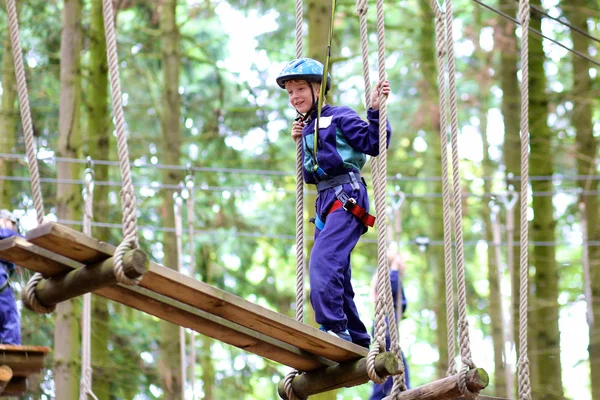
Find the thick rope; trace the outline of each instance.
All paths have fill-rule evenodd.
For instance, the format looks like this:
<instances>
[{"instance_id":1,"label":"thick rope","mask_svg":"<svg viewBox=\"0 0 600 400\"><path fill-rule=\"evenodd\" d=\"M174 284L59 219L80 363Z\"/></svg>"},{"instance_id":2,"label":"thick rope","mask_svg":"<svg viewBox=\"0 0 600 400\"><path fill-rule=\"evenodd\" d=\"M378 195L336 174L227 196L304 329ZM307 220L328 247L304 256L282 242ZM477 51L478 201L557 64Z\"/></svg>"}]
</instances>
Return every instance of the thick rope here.
<instances>
[{"instance_id":1,"label":"thick rope","mask_svg":"<svg viewBox=\"0 0 600 400\"><path fill-rule=\"evenodd\" d=\"M371 105L371 87L369 65L367 20L368 2L367 0L357 0L356 7L356 11L359 16L362 61L365 91L365 108L369 109ZM374 164L375 163L371 163L373 168Z\"/></svg>"},{"instance_id":2,"label":"thick rope","mask_svg":"<svg viewBox=\"0 0 600 400\"><path fill-rule=\"evenodd\" d=\"M138 248L137 215L136 199L131 175L125 121L122 103L122 96L119 78L119 70L113 4L113 0L103 0L103 13L108 63L112 97L113 111L116 129L118 153L123 184L121 192L123 234L124 238L115 251L113 259L117 281L123 284L136 285L141 281L142 276L134 279L127 277L123 270L123 256L131 249Z\"/></svg>"},{"instance_id":3,"label":"thick rope","mask_svg":"<svg viewBox=\"0 0 600 400\"><path fill-rule=\"evenodd\" d=\"M91 293L86 293L83 297L83 304L81 320L82 330L82 351L80 389L79 400L87 400L89 396L96 400L98 400L92 390L92 377L93 371L91 365ZM93 203L94 175L92 169L88 168L85 172L85 188L83 192L84 202L83 233L92 237Z\"/></svg>"},{"instance_id":4,"label":"thick rope","mask_svg":"<svg viewBox=\"0 0 600 400\"><path fill-rule=\"evenodd\" d=\"M20 44L18 17L16 5L16 0L7 0L6 4L8 13L9 26L17 85L20 109L28 162L29 173L30 172L32 196L37 215L37 223L41 225L44 221L44 208L35 145L32 119L30 109L25 71L23 62L21 42Z\"/></svg>"},{"instance_id":5,"label":"thick rope","mask_svg":"<svg viewBox=\"0 0 600 400\"><path fill-rule=\"evenodd\" d=\"M521 120L520 128L521 146L521 183L520 248L520 312L518 379L518 391L520 400L531 400L531 389L528 353L528 275L529 271L528 254L528 224L527 213L528 209L529 161L529 136L528 111L529 99L528 92L529 88L528 47L528 38L530 15L530 5L529 0L520 0L518 16L521 24Z\"/></svg>"},{"instance_id":6,"label":"thick rope","mask_svg":"<svg viewBox=\"0 0 600 400\"><path fill-rule=\"evenodd\" d=\"M178 272L183 273L183 253L182 232L183 230L182 225L182 216L183 198L176 192L173 197L174 199L174 212L177 256ZM186 365L186 336L184 327L180 326L179 329L180 355L182 384L181 387L181 394L182 398L186 398L185 393L187 380Z\"/></svg>"},{"instance_id":7,"label":"thick rope","mask_svg":"<svg viewBox=\"0 0 600 400\"><path fill-rule=\"evenodd\" d=\"M13 59L17 84L21 117L31 182L32 197L36 211L38 225L43 224L45 215L34 138L33 126L29 102L27 85L19 33L18 14L15 0L7 0L6 4L7 8L9 23L9 28L13 54ZM56 307L46 307L39 302L35 293L35 286L43 279L43 275L39 273L35 273L26 285L25 289L22 293L22 299L25 305L32 310L39 313L51 313Z\"/></svg>"},{"instance_id":8,"label":"thick rope","mask_svg":"<svg viewBox=\"0 0 600 400\"><path fill-rule=\"evenodd\" d=\"M448 69L448 87L450 95L449 103L450 107L452 163L454 206L454 228L456 247L458 309L459 347L463 365L459 385L463 396L472 398L477 397L477 393L470 392L466 385L466 375L469 369L477 368L472 358L470 343L469 327L467 317L466 285L464 255L464 244L462 228L462 192L460 184L460 164L458 148L458 116L456 94L456 72L453 39L453 17L452 0L445 0L446 10L446 42Z\"/></svg>"},{"instance_id":9,"label":"thick rope","mask_svg":"<svg viewBox=\"0 0 600 400\"><path fill-rule=\"evenodd\" d=\"M447 148L448 144L447 115L448 106L447 89L445 77L446 37L444 14L437 0L431 0L430 3L435 15L436 43L440 113L441 158L442 162L442 188L443 210L444 250L446 305L447 341L448 353L448 366L446 374L449 376L458 373L455 359L456 353L455 321L454 312L453 262L452 235L453 222L452 217Z\"/></svg>"},{"instance_id":10,"label":"thick rope","mask_svg":"<svg viewBox=\"0 0 600 400\"><path fill-rule=\"evenodd\" d=\"M303 169L302 138L296 139L296 321L304 322L304 303L305 291L304 287L305 275L304 240L304 184ZM296 59L302 58L303 53L303 0L296 0ZM291 380L298 374L298 370L291 370L286 377L285 384L286 394L290 400L297 399L291 387Z\"/></svg>"},{"instance_id":11,"label":"thick rope","mask_svg":"<svg viewBox=\"0 0 600 400\"><path fill-rule=\"evenodd\" d=\"M187 202L188 224L190 268L190 275L194 277L195 258L194 235L194 183L193 178L190 174L186 179L186 186L188 193ZM190 383L192 390L192 398L196 400L195 381L196 349L195 342L196 344L196 332L192 330L190 341L191 342L190 357L191 370L190 375Z\"/></svg>"}]
</instances>

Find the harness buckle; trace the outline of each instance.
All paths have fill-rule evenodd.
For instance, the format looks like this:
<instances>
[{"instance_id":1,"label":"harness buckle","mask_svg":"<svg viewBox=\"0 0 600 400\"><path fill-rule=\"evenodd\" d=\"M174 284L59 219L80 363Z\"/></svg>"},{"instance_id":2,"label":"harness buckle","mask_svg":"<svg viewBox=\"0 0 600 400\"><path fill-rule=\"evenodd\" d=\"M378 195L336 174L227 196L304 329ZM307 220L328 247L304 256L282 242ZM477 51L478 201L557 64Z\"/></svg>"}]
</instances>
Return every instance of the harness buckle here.
<instances>
[{"instance_id":1,"label":"harness buckle","mask_svg":"<svg viewBox=\"0 0 600 400\"><path fill-rule=\"evenodd\" d=\"M347 211L353 209L356 204L356 200L354 198L348 197L346 194L347 200L344 202L341 203L343 204L342 208Z\"/></svg>"}]
</instances>

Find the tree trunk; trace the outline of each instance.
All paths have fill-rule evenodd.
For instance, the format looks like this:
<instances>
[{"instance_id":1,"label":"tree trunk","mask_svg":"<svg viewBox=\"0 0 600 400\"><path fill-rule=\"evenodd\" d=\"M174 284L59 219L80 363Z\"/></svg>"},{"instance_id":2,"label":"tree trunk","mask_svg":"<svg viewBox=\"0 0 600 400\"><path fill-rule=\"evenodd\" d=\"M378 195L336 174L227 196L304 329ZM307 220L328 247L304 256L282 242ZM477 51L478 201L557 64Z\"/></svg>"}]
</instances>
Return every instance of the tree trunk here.
<instances>
[{"instance_id":1,"label":"tree trunk","mask_svg":"<svg viewBox=\"0 0 600 400\"><path fill-rule=\"evenodd\" d=\"M428 159L425 163L424 173L428 176L442 176L441 163L442 159L441 152L439 96L437 86L437 62L435 56L435 36L434 13L428 2L419 2L421 26L421 32L418 46L420 58L419 62L423 80L419 84L422 91L420 112L430 116L422 119L421 127L426 133ZM435 313L437 322L436 334L436 343L438 348L439 360L436 365L437 378L445 377L449 366L448 351L448 336L445 289L444 254L441 245L428 248L427 263L427 268L431 271L434 278L433 309ZM442 198L428 204L432 239L441 240L444 235ZM442 182L435 181L430 183L429 191L436 193L442 193Z\"/></svg>"},{"instance_id":2,"label":"tree trunk","mask_svg":"<svg viewBox=\"0 0 600 400\"><path fill-rule=\"evenodd\" d=\"M520 181L511 177L521 175L520 158L520 98L520 90L517 78L519 49L518 50L514 23L503 18L499 18L499 26L498 33L495 38L501 56L500 65L500 83L503 94L501 108L505 131L503 153L507 177L507 189L513 189L518 193L521 188ZM512 248L508 248L506 252L512 252L512 257L515 261L514 270L509 272L511 276L512 296L511 304L513 327L513 336L518 347L519 331L518 327L519 315L519 267L520 251L517 245ZM517 3L511 0L501 0L499 3L503 12L509 15L516 15L517 9ZM520 208L517 203L513 210L514 220L516 225L514 230L513 239L514 243L519 243L520 239L519 221L520 217Z\"/></svg>"},{"instance_id":3,"label":"tree trunk","mask_svg":"<svg viewBox=\"0 0 600 400\"><path fill-rule=\"evenodd\" d=\"M60 92L58 157L77 158L80 145L80 114L79 110L81 97L80 56L82 42L81 15L81 0L65 0L62 14L63 24L61 44ZM78 398L80 369L79 343L80 329L78 314L79 309L75 300L68 300L57 305L55 316L55 328L54 339L55 347L54 368L57 398L69 400ZM57 186L57 215L59 219L80 220L82 200L80 188L75 185L60 183ZM57 162L57 179L62 180L76 180L81 178L77 164Z\"/></svg>"},{"instance_id":4,"label":"tree trunk","mask_svg":"<svg viewBox=\"0 0 600 400\"><path fill-rule=\"evenodd\" d=\"M574 79L572 97L574 105L572 119L572 123L576 130L577 154L577 167L578 175L594 175L596 171L596 157L598 145L593 133L591 79L588 71L589 65L587 61L577 56L572 56L573 74ZM600 380L592 377L600 377L600 312L600 246L589 246L589 253L590 275L593 303L587 307L592 307L594 322L590 324L589 337L590 378L593 400L600 400ZM589 241L596 241L600 239L600 228L598 212L598 196L590 195L581 197L585 203ZM588 32L587 21L588 17L584 10L588 3L584 0L572 0L569 7L565 10L571 23ZM590 40L581 34L572 33L573 49L586 55L589 51ZM598 180L582 180L578 182L582 190L598 191Z\"/></svg>"},{"instance_id":5,"label":"tree trunk","mask_svg":"<svg viewBox=\"0 0 600 400\"><path fill-rule=\"evenodd\" d=\"M179 31L176 22L176 0L164 0L159 6L163 76L163 83L161 123L164 150L163 155L165 164L179 165L181 156L181 133L180 128L181 106L181 99L178 91L180 79L180 58ZM173 400L182 398L181 356L179 350L180 342L174 338L179 338L179 327L170 323L161 321L161 354L160 373L163 384L164 396L165 400ZM165 235L163 242L164 248L164 266L176 269L178 264L176 246L176 239L174 235ZM173 227L174 217L172 191L165 190L161 191L163 224L166 227ZM163 182L168 185L177 185L182 179L180 172L163 170Z\"/></svg>"},{"instance_id":6,"label":"tree trunk","mask_svg":"<svg viewBox=\"0 0 600 400\"><path fill-rule=\"evenodd\" d=\"M14 153L16 131L18 114L16 107L17 90L16 87L16 78L13 64L12 47L11 40L7 33L4 43L4 49L2 59L1 73L2 91L0 110L0 153ZM11 208L11 200L13 197L12 181L0 180L0 208ZM0 158L0 175L11 176L13 161Z\"/></svg>"},{"instance_id":7,"label":"tree trunk","mask_svg":"<svg viewBox=\"0 0 600 400\"><path fill-rule=\"evenodd\" d=\"M102 9L102 0L92 0L89 39L90 52L89 79L87 87L87 153L92 159L101 160L110 159L110 136L111 131L108 104L109 97L108 86L106 46ZM91 344L91 359L93 371L93 391L99 400L109 400L111 392L110 385L111 380L108 367L111 363L108 350L109 328L109 316L107 304L107 300L98 296L92 296L92 308L91 331L93 332ZM108 201L109 187L105 186L96 186L94 192L94 215L108 216L110 208ZM94 165L95 181L109 181L108 167L104 165ZM93 229L93 236L100 240L110 242L109 231L103 229Z\"/></svg>"},{"instance_id":8,"label":"tree trunk","mask_svg":"<svg viewBox=\"0 0 600 400\"><path fill-rule=\"evenodd\" d=\"M537 373L532 374L532 396L536 399L563 399L560 357L560 346L558 290L559 279L554 246L537 246L533 248L532 264L535 268L535 275L533 281L533 297L530 325L531 340L530 341L532 369ZM549 176L553 173L552 156L552 132L547 124L548 110L548 99L544 66L545 56L541 41L532 39L529 43L529 120L531 143L530 174ZM551 242L555 240L555 223L553 215L554 210L551 196L534 196L533 201L534 220L533 218L531 239L540 242ZM533 191L551 192L553 188L552 181L533 181L531 185ZM531 14L531 27L541 32L541 15ZM540 6L540 2L533 2Z\"/></svg>"}]
</instances>

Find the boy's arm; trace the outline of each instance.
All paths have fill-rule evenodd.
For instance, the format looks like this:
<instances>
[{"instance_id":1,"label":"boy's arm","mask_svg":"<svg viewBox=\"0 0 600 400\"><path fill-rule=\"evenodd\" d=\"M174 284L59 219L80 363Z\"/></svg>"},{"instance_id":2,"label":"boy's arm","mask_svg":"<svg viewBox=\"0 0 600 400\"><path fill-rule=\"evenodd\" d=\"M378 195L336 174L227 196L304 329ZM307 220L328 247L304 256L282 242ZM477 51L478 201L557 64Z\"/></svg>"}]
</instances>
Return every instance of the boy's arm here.
<instances>
[{"instance_id":1,"label":"boy's arm","mask_svg":"<svg viewBox=\"0 0 600 400\"><path fill-rule=\"evenodd\" d=\"M367 114L368 123L361 119L359 115L353 110L344 106L339 124L342 132L352 147L356 150L371 156L379 156L379 110L368 109ZM388 119L387 124L387 141L386 148L389 147L392 130Z\"/></svg>"}]
</instances>

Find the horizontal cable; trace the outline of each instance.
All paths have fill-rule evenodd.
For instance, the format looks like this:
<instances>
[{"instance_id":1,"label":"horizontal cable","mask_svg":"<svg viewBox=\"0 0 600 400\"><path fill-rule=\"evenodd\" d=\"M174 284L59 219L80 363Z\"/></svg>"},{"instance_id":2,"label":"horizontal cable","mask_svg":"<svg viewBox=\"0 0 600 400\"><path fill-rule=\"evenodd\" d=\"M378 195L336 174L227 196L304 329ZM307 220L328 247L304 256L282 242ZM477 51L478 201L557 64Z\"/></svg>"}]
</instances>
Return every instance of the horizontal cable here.
<instances>
[{"instance_id":1,"label":"horizontal cable","mask_svg":"<svg viewBox=\"0 0 600 400\"><path fill-rule=\"evenodd\" d=\"M215 172L238 174L267 175L284 176L295 176L296 173L276 170L248 169L223 168L219 167L186 167L178 165L143 163L132 162L132 168L141 168L186 171ZM562 180L577 181L600 180L600 175L564 175L556 173L552 175L529 176L530 181L549 181ZM429 176L425 177L411 176L404 176L401 174L387 176L389 181L415 181L419 182L434 181L441 181L441 176ZM38 159L46 161L51 160L55 163L58 162L84 164L88 163L88 159L58 157L38 157ZM26 156L23 154L18 154L0 153L0 159L20 159L26 161ZM91 160L96 165L119 166L119 161L97 160ZM464 181L473 181L478 180L491 181L497 179L497 177L486 176L482 177L463 178ZM522 177L510 174L504 179L509 182L519 182Z\"/></svg>"},{"instance_id":2,"label":"horizontal cable","mask_svg":"<svg viewBox=\"0 0 600 400\"><path fill-rule=\"evenodd\" d=\"M220 229L201 229L194 226L194 233L211 237L218 235L233 237L272 239L295 241L296 235L274 234L236 231L234 232L227 228ZM530 241L530 246L539 246L543 247L556 246L567 246L582 245L581 241L576 243L565 241ZM140 230L148 230L156 232L175 233L175 228L162 227L158 227L151 225L139 226ZM122 225L118 223L92 222L92 226L100 228L108 228L121 229ZM474 246L485 244L491 246L498 245L497 242L483 240L477 240L465 241L465 245ZM81 221L59 219L57 222L63 225L78 226L82 225ZM414 245L423 246L422 240L414 239L416 240L401 241L401 245ZM443 240L430 240L426 246L443 246ZM376 244L378 239L370 239L366 238L361 240L362 243ZM588 246L600 246L600 241L587 241ZM520 247L520 242L514 241L512 247ZM306 236L304 240L314 240L313 236ZM506 247L508 242L501 242L500 246Z\"/></svg>"}]
</instances>

